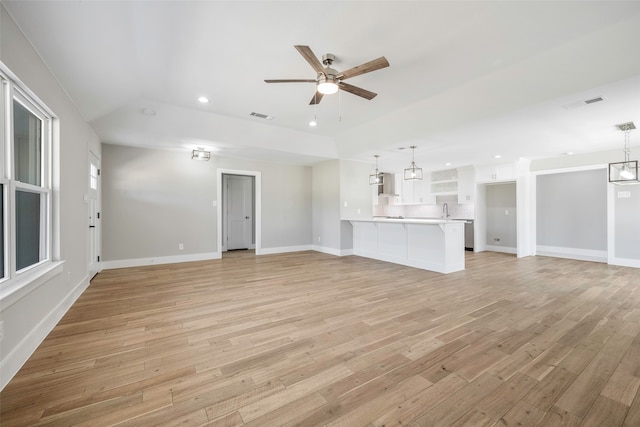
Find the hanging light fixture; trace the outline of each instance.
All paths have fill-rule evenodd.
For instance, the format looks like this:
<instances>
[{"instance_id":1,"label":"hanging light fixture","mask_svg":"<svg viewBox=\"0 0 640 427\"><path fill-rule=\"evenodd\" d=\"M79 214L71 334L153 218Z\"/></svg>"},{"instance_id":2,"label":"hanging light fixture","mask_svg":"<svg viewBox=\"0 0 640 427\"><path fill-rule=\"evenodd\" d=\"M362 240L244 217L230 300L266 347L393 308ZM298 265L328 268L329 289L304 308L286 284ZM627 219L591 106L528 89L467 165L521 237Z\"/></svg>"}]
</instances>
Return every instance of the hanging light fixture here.
<instances>
[{"instance_id":1,"label":"hanging light fixture","mask_svg":"<svg viewBox=\"0 0 640 427\"><path fill-rule=\"evenodd\" d=\"M372 185L381 185L383 182L380 175L381 175L378 168L378 161L379 155L375 154L377 155L374 155L376 168L374 173L369 175L369 184Z\"/></svg>"},{"instance_id":2,"label":"hanging light fixture","mask_svg":"<svg viewBox=\"0 0 640 427\"><path fill-rule=\"evenodd\" d=\"M415 162L414 155L414 151L417 147L413 145L409 147L412 149L412 161L409 168L404 169L404 180L422 180L423 178L422 168L418 168Z\"/></svg>"},{"instance_id":3,"label":"hanging light fixture","mask_svg":"<svg viewBox=\"0 0 640 427\"><path fill-rule=\"evenodd\" d=\"M630 131L636 128L633 122L628 122L626 123L615 125L618 129L624 132L624 162L619 162L609 163L609 182L620 185L629 184L635 184L640 183L638 175L638 161L629 161L630 155Z\"/></svg>"},{"instance_id":4,"label":"hanging light fixture","mask_svg":"<svg viewBox=\"0 0 640 427\"><path fill-rule=\"evenodd\" d=\"M211 152L210 151L206 151L203 147L197 147L199 148L193 150L191 159L198 160L206 161L210 160L211 156Z\"/></svg>"}]
</instances>

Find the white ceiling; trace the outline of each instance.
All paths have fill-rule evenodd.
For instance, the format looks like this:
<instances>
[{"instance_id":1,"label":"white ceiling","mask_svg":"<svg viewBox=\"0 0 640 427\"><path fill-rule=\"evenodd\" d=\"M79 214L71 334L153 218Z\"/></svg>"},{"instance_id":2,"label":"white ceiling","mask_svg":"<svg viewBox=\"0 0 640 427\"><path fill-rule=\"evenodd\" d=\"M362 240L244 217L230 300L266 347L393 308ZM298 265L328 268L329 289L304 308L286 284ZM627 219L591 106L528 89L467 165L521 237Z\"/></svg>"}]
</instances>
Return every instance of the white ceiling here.
<instances>
[{"instance_id":1,"label":"white ceiling","mask_svg":"<svg viewBox=\"0 0 640 427\"><path fill-rule=\"evenodd\" d=\"M408 164L409 152L396 149L417 144L416 161L426 169L443 169L445 161L456 165L494 162L493 155L501 153L503 159L554 157L568 151L579 153L622 148L623 136L613 125L630 120L640 124L640 2L636 1L350 1L55 1L2 1L104 143L187 150L202 145L223 155L309 165L329 157L372 161L373 154L381 154L381 165ZM314 79L316 73L292 46L309 45L318 57L331 52L338 58L332 67L342 70L384 55L391 67L349 79L349 83L379 94L370 102L348 93L326 96L317 108L308 105L315 89L311 83L265 84L264 79ZM606 98L604 102L567 110L563 105L599 96ZM249 116L251 111L275 116L271 122ZM307 124L315 114L320 125L314 129ZM204 106L196 101L202 94L212 101ZM145 108L155 110L155 116L144 115Z\"/></svg>"}]
</instances>

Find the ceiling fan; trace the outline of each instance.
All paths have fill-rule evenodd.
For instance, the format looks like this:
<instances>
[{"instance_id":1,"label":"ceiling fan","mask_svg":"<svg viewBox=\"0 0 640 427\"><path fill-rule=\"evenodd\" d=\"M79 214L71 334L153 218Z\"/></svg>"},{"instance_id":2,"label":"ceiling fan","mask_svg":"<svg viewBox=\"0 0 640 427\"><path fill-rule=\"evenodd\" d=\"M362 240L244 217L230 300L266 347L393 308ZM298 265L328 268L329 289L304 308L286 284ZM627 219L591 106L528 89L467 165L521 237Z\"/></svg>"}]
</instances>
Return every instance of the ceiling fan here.
<instances>
[{"instance_id":1,"label":"ceiling fan","mask_svg":"<svg viewBox=\"0 0 640 427\"><path fill-rule=\"evenodd\" d=\"M317 73L316 79L275 79L265 80L266 83L295 83L299 82L308 83L316 83L316 92L311 100L310 105L318 104L324 95L333 94L340 89L369 100L373 99L378 94L349 84L342 81L349 78L381 69L389 66L389 63L384 56L362 64L344 71L340 72L330 67L335 60L334 54L326 54L322 56L322 64L312 51L309 46L299 45L294 45L298 51Z\"/></svg>"}]
</instances>

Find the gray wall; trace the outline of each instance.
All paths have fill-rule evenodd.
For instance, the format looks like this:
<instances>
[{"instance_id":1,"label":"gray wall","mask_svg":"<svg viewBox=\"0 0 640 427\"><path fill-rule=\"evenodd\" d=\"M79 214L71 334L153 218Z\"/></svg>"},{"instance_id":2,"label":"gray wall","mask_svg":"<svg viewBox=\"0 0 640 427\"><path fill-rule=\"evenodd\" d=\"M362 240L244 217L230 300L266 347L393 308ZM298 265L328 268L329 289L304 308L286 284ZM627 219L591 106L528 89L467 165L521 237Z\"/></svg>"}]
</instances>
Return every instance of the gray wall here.
<instances>
[{"instance_id":1,"label":"gray wall","mask_svg":"<svg viewBox=\"0 0 640 427\"><path fill-rule=\"evenodd\" d=\"M615 220L615 245L614 250L616 258L631 259L640 260L640 185L626 185L624 186L614 186L614 207L616 215ZM618 192L629 193L630 198L618 198Z\"/></svg>"},{"instance_id":2,"label":"gray wall","mask_svg":"<svg viewBox=\"0 0 640 427\"><path fill-rule=\"evenodd\" d=\"M1 381L3 385L15 372L62 316L88 284L88 206L84 201L84 195L88 193L88 161L89 149L100 156L100 143L94 132L84 121L57 81L0 3L0 60L59 117L59 127L55 126L54 133L59 132L59 138L53 149L54 173L53 181L54 189L54 260L64 261L63 273L51 278L9 306L0 303L0 316L4 322L5 336L0 347Z\"/></svg>"},{"instance_id":3,"label":"gray wall","mask_svg":"<svg viewBox=\"0 0 640 427\"><path fill-rule=\"evenodd\" d=\"M208 162L191 160L189 152L168 151L103 144L103 225L104 229L103 252L106 261L218 252L216 209L212 203L217 200L217 168L262 172L262 249L307 245L311 245L311 171L309 167L240 160L215 156ZM178 251L178 243L184 243L184 250Z\"/></svg>"},{"instance_id":4,"label":"gray wall","mask_svg":"<svg viewBox=\"0 0 640 427\"><path fill-rule=\"evenodd\" d=\"M340 196L340 160L329 160L313 166L312 177L313 206L312 221L312 232L314 245L335 250L341 250Z\"/></svg>"},{"instance_id":5,"label":"gray wall","mask_svg":"<svg viewBox=\"0 0 640 427\"><path fill-rule=\"evenodd\" d=\"M607 250L607 172L603 169L542 175L537 176L536 191L536 215L537 245L556 247L595 250Z\"/></svg>"},{"instance_id":6,"label":"gray wall","mask_svg":"<svg viewBox=\"0 0 640 427\"><path fill-rule=\"evenodd\" d=\"M516 195L516 183L504 183L502 184L494 184L486 186L486 220L487 226L486 233L487 239L486 243L490 246L499 246L512 249L517 248L517 228ZM500 239L498 242L493 239Z\"/></svg>"}]
</instances>

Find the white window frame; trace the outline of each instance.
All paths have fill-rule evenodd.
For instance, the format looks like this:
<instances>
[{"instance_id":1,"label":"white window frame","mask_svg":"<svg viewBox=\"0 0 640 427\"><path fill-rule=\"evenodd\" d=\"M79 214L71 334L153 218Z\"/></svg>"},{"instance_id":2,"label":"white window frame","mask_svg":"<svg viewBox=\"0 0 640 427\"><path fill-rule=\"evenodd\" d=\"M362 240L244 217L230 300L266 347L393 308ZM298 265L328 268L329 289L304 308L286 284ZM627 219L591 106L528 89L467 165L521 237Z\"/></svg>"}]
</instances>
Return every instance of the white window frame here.
<instances>
[{"instance_id":1,"label":"white window frame","mask_svg":"<svg viewBox=\"0 0 640 427\"><path fill-rule=\"evenodd\" d=\"M3 186L4 248L4 277L0 277L0 299L5 307L33 289L29 284L38 286L44 282L43 278L61 272L61 263L53 261L53 223L52 208L54 200L52 173L53 163L53 127L57 117L27 87L0 62L0 101L2 105L0 109L0 130L3 136L3 142L0 147L0 182ZM14 100L38 118L42 124L40 163L40 186L18 181L15 176L14 152L13 107ZM39 194L41 198L39 261L17 271L16 242L16 191Z\"/></svg>"}]
</instances>

